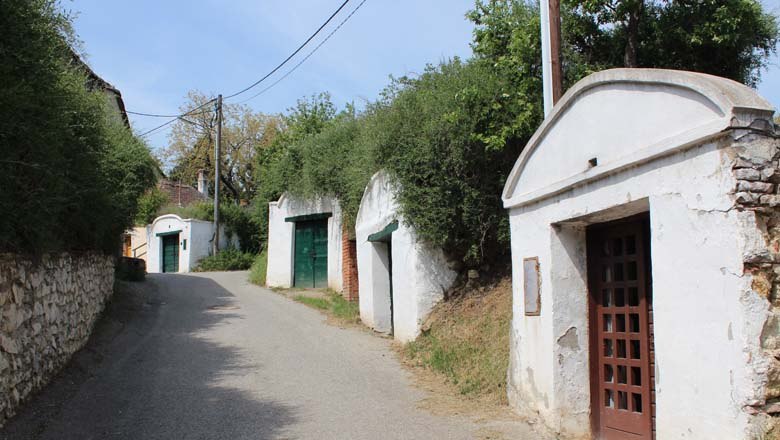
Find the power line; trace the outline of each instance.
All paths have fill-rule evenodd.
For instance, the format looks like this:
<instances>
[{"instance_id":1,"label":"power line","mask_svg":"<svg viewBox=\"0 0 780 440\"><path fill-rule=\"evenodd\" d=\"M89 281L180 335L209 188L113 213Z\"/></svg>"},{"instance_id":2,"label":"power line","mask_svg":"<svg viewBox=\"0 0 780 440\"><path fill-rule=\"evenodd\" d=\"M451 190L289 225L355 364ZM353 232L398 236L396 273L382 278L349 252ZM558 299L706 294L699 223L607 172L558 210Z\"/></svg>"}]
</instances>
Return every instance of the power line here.
<instances>
[{"instance_id":1,"label":"power line","mask_svg":"<svg viewBox=\"0 0 780 440\"><path fill-rule=\"evenodd\" d=\"M229 99L241 94L253 88L265 80L276 72L288 62L296 55L314 38L318 35L327 24L347 5L350 0L345 0L341 5L313 34L290 55L285 60L263 77L249 86L233 94L224 97L224 99Z\"/></svg>"},{"instance_id":2,"label":"power line","mask_svg":"<svg viewBox=\"0 0 780 440\"><path fill-rule=\"evenodd\" d=\"M305 62L337 32L360 8L367 0L362 0L360 4L332 31L328 34L324 40L322 41L300 61L291 69L269 86L261 90L257 93L246 99L238 102L238 104L245 103L263 94L278 84L290 75Z\"/></svg>"},{"instance_id":3,"label":"power line","mask_svg":"<svg viewBox=\"0 0 780 440\"><path fill-rule=\"evenodd\" d=\"M316 37L351 0L345 0L328 18L320 27L303 42L300 46L275 68L258 80L241 90L225 97L222 99L229 99L244 93L249 90L255 87L270 77L285 65ZM287 77L309 58L326 42L331 38L334 33L344 25L367 0L363 0L334 30L305 57L289 71L283 76L271 85L250 98L242 102L250 100L270 89ZM213 98L211 100L185 113L177 115L168 115L128 111L127 113L141 116L154 117L170 117L172 119L158 126L137 136L143 137L167 126L185 116L192 114L197 110L217 100ZM202 111L200 114L207 113Z\"/></svg>"},{"instance_id":4,"label":"power line","mask_svg":"<svg viewBox=\"0 0 780 440\"><path fill-rule=\"evenodd\" d=\"M149 117L166 118L176 118L180 116L182 115L169 114L167 115L161 114L154 114L146 113L131 111L126 111L126 113L136 115ZM202 112L196 113L189 113L192 115L204 114L208 112L206 111Z\"/></svg>"},{"instance_id":5,"label":"power line","mask_svg":"<svg viewBox=\"0 0 780 440\"><path fill-rule=\"evenodd\" d=\"M166 126L185 116L192 114L196 111L216 101L217 99L213 98L208 101L189 111L179 115L174 115L172 119L158 126L137 136L139 137L143 137L165 127ZM208 112L201 112L197 114L203 114Z\"/></svg>"}]
</instances>

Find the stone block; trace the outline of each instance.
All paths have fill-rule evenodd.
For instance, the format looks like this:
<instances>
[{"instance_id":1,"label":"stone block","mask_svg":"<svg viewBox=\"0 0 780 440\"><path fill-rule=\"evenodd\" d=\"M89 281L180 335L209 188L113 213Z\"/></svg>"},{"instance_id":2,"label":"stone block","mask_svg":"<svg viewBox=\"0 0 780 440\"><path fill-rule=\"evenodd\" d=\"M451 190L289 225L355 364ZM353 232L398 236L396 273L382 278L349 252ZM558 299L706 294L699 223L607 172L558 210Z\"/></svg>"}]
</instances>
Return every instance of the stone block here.
<instances>
[{"instance_id":1,"label":"stone block","mask_svg":"<svg viewBox=\"0 0 780 440\"><path fill-rule=\"evenodd\" d=\"M761 195L759 200L762 205L767 205L770 207L776 207L780 206L780 195Z\"/></svg>"},{"instance_id":2,"label":"stone block","mask_svg":"<svg viewBox=\"0 0 780 440\"><path fill-rule=\"evenodd\" d=\"M774 185L770 183L764 182L739 181L737 185L737 191L740 192L765 193L772 193L774 190Z\"/></svg>"},{"instance_id":3,"label":"stone block","mask_svg":"<svg viewBox=\"0 0 780 440\"><path fill-rule=\"evenodd\" d=\"M737 192L736 195L736 202L742 204L754 204L759 201L760 195L748 192Z\"/></svg>"},{"instance_id":4,"label":"stone block","mask_svg":"<svg viewBox=\"0 0 780 440\"><path fill-rule=\"evenodd\" d=\"M19 343L18 345L17 341L8 336L4 335L0 335L0 348L7 353L18 354L20 350Z\"/></svg>"},{"instance_id":5,"label":"stone block","mask_svg":"<svg viewBox=\"0 0 780 440\"><path fill-rule=\"evenodd\" d=\"M735 177L739 180L753 181L757 181L761 179L761 174L758 170L751 168L745 168L743 169L738 169L734 171Z\"/></svg>"}]
</instances>

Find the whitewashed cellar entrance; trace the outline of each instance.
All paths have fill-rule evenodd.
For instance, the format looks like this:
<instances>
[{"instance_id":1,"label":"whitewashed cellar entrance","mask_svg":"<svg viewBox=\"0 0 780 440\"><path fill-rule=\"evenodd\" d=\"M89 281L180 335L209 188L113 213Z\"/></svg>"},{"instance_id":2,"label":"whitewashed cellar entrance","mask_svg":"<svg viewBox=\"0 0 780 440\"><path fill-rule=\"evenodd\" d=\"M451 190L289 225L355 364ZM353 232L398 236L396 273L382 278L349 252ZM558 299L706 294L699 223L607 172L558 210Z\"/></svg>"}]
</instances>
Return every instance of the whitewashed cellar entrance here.
<instances>
[{"instance_id":1,"label":"whitewashed cellar entrance","mask_svg":"<svg viewBox=\"0 0 780 440\"><path fill-rule=\"evenodd\" d=\"M648 69L614 69L590 75L567 91L523 150L507 180L502 199L509 212L513 275L513 313L507 390L511 405L520 413L538 419L563 439L763 439L774 425L780 430L780 412L773 405L780 402L780 339L780 222L780 140L773 119L774 107L748 87L726 79L689 72Z\"/></svg>"}]
</instances>

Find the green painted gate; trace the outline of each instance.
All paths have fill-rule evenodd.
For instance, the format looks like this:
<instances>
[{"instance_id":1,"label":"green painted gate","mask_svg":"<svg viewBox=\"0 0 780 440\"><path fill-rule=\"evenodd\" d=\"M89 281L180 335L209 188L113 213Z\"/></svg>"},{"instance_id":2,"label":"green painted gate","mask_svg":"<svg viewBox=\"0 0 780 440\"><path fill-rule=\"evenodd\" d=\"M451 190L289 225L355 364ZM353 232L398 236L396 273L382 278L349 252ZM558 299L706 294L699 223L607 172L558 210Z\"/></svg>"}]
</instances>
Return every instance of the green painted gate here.
<instances>
[{"instance_id":1,"label":"green painted gate","mask_svg":"<svg viewBox=\"0 0 780 440\"><path fill-rule=\"evenodd\" d=\"M170 235L165 235L161 237L162 241L162 272L167 273L175 273L179 271L179 234L172 234Z\"/></svg>"},{"instance_id":2,"label":"green painted gate","mask_svg":"<svg viewBox=\"0 0 780 440\"><path fill-rule=\"evenodd\" d=\"M322 288L327 287L327 250L328 246L327 227L327 219L321 220L301 221L295 222L294 282L294 287L312 288Z\"/></svg>"}]
</instances>

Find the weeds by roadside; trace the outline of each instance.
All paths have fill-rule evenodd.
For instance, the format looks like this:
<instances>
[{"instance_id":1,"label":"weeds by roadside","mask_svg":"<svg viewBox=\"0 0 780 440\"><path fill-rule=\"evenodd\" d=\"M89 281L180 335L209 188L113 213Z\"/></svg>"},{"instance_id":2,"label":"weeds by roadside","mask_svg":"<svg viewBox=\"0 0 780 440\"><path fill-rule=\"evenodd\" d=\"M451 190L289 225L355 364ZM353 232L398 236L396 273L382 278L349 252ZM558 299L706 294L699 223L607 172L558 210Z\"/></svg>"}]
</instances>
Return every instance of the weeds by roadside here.
<instances>
[{"instance_id":1,"label":"weeds by roadside","mask_svg":"<svg viewBox=\"0 0 780 440\"><path fill-rule=\"evenodd\" d=\"M324 312L329 316L336 319L339 323L352 325L359 323L359 308L357 303L348 301L340 294L331 290L326 290L323 296L311 296L300 294L293 296L294 300Z\"/></svg>"},{"instance_id":2,"label":"weeds by roadside","mask_svg":"<svg viewBox=\"0 0 780 440\"><path fill-rule=\"evenodd\" d=\"M263 250L255 259L250 268L249 281L254 284L261 286L265 286L266 282L267 264L267 250Z\"/></svg>"},{"instance_id":3,"label":"weeds by roadside","mask_svg":"<svg viewBox=\"0 0 780 440\"><path fill-rule=\"evenodd\" d=\"M437 305L428 320L424 331L417 339L403 346L401 353L407 362L414 366L429 369L444 377L461 395L489 400L498 404L506 404L506 375L509 359L509 329L511 318L511 282L507 277L492 288L485 288L469 292L457 298Z\"/></svg>"}]
</instances>

